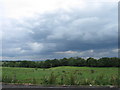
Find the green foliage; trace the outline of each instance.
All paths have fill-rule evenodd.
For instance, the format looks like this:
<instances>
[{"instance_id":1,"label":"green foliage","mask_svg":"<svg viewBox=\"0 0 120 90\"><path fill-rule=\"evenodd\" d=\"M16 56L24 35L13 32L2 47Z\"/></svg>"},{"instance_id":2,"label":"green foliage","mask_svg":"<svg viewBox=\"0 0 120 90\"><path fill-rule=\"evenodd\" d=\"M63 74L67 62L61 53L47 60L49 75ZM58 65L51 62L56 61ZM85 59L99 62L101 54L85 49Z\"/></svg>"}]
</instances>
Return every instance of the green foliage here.
<instances>
[{"instance_id":1,"label":"green foliage","mask_svg":"<svg viewBox=\"0 0 120 90\"><path fill-rule=\"evenodd\" d=\"M5 67L2 68L2 82L9 83L29 83L33 84L48 85L93 85L91 86L98 85L112 85L117 86L120 81L119 77L117 77L118 75L118 68L112 67L100 68L92 67L75 67L63 66L61 67L57 67L46 69L47 70L39 69L35 70L35 68L27 68Z\"/></svg>"},{"instance_id":2,"label":"green foliage","mask_svg":"<svg viewBox=\"0 0 120 90\"><path fill-rule=\"evenodd\" d=\"M97 66L98 62L96 59L89 57L91 58L88 58L86 62L87 66L92 67L93 67Z\"/></svg>"},{"instance_id":3,"label":"green foliage","mask_svg":"<svg viewBox=\"0 0 120 90\"><path fill-rule=\"evenodd\" d=\"M2 82L9 83L13 82L12 81L12 77L10 77L6 75L7 76L3 76L2 78Z\"/></svg>"},{"instance_id":4,"label":"green foliage","mask_svg":"<svg viewBox=\"0 0 120 90\"><path fill-rule=\"evenodd\" d=\"M56 80L57 76L53 73L55 72L52 72L49 77L45 76L42 76L44 77L40 80L42 80L42 84L49 85L55 85L56 84Z\"/></svg>"},{"instance_id":5,"label":"green foliage","mask_svg":"<svg viewBox=\"0 0 120 90\"><path fill-rule=\"evenodd\" d=\"M48 77L47 76L43 76L41 80L41 84L46 85L48 84Z\"/></svg>"},{"instance_id":6,"label":"green foliage","mask_svg":"<svg viewBox=\"0 0 120 90\"><path fill-rule=\"evenodd\" d=\"M32 80L32 84L37 84L37 82L36 78L33 77Z\"/></svg>"},{"instance_id":7,"label":"green foliage","mask_svg":"<svg viewBox=\"0 0 120 90\"><path fill-rule=\"evenodd\" d=\"M77 76L73 75L73 72L70 76L70 85L76 85L76 77Z\"/></svg>"},{"instance_id":8,"label":"green foliage","mask_svg":"<svg viewBox=\"0 0 120 90\"><path fill-rule=\"evenodd\" d=\"M16 75L11 76L13 77L6 75L2 77L2 82L9 83L17 83L19 81L16 79Z\"/></svg>"},{"instance_id":9,"label":"green foliage","mask_svg":"<svg viewBox=\"0 0 120 90\"><path fill-rule=\"evenodd\" d=\"M2 66L5 67L20 67L35 68L48 68L62 66L76 66L80 67L84 66L91 67L119 67L120 65L119 66L120 62L120 58L115 57L107 58L109 57L104 57L99 59L95 59L91 57L85 60L85 59L78 57L73 57L69 58L57 59L50 60L40 61L34 62L36 61L24 61L26 60L22 61L3 61L3 62Z\"/></svg>"},{"instance_id":10,"label":"green foliage","mask_svg":"<svg viewBox=\"0 0 120 90\"><path fill-rule=\"evenodd\" d=\"M48 79L48 83L51 84L56 84L56 79L58 77L54 75L54 72L52 72Z\"/></svg>"}]
</instances>

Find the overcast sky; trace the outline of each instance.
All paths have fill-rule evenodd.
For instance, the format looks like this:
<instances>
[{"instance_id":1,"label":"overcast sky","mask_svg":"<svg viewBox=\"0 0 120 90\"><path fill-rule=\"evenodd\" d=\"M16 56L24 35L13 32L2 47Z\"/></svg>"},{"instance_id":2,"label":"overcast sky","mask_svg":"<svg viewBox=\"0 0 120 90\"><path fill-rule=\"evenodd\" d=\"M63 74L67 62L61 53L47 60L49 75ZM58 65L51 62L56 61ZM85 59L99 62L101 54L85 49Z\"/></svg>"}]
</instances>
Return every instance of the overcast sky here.
<instances>
[{"instance_id":1,"label":"overcast sky","mask_svg":"<svg viewBox=\"0 0 120 90\"><path fill-rule=\"evenodd\" d=\"M42 60L56 58L72 57L76 57L77 56L86 58L87 57L93 57L97 58L104 57L114 57L118 56L118 23L117 25L118 17L118 1L116 0L0 0L0 34L2 34L1 38L0 36L0 41L2 41L2 47L0 51L2 51L2 59L13 59L13 60L17 59L38 60Z\"/></svg>"}]
</instances>

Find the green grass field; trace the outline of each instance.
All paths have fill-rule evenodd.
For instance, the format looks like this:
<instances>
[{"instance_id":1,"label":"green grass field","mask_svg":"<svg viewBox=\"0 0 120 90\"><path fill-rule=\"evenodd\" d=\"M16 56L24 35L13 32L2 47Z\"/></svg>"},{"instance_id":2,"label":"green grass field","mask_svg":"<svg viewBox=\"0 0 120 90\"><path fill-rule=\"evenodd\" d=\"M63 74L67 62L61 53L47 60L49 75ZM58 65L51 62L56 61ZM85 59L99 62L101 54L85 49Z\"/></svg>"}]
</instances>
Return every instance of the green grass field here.
<instances>
[{"instance_id":1,"label":"green grass field","mask_svg":"<svg viewBox=\"0 0 120 90\"><path fill-rule=\"evenodd\" d=\"M91 67L76 67L64 66L62 67L56 67L47 69L35 68L25 68L7 67L2 67L2 82L7 83L26 83L42 85L90 85L94 86L99 85L117 85L118 81L119 83L118 74L118 68L112 67L101 68Z\"/></svg>"}]
</instances>

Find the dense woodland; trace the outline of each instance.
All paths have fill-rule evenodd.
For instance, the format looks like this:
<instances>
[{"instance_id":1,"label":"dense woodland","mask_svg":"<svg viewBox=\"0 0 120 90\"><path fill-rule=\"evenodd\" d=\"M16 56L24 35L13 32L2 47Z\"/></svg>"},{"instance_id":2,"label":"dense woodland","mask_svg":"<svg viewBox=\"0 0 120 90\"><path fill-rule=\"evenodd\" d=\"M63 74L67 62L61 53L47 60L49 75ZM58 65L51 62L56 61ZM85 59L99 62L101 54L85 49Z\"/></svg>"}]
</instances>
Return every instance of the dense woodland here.
<instances>
[{"instance_id":1,"label":"dense woodland","mask_svg":"<svg viewBox=\"0 0 120 90\"><path fill-rule=\"evenodd\" d=\"M71 57L71 58L55 59L51 60L39 61L26 61L28 60L20 61L3 61L3 62L2 66L5 67L22 67L37 68L48 68L62 66L73 66L84 67L82 66L91 67L119 67L120 65L120 58L114 57L108 58L110 57L105 57L97 59L91 57L87 59L86 59L79 57Z\"/></svg>"}]
</instances>

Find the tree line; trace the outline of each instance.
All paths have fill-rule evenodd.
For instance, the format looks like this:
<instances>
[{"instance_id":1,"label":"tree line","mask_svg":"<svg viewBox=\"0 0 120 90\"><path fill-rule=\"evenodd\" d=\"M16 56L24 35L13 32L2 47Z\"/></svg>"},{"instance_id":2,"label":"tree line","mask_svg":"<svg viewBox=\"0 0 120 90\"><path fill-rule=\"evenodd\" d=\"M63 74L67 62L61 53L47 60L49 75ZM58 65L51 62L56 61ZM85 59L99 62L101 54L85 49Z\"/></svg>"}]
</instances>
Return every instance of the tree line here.
<instances>
[{"instance_id":1,"label":"tree line","mask_svg":"<svg viewBox=\"0 0 120 90\"><path fill-rule=\"evenodd\" d=\"M120 58L114 57L104 57L97 59L91 57L87 59L86 59L79 57L72 57L68 58L56 59L48 60L50 59L43 61L26 61L28 60L20 61L1 61L3 62L2 66L5 67L22 67L37 68L48 68L62 66L73 66L84 67L82 66L91 67L119 67L120 65Z\"/></svg>"}]
</instances>

